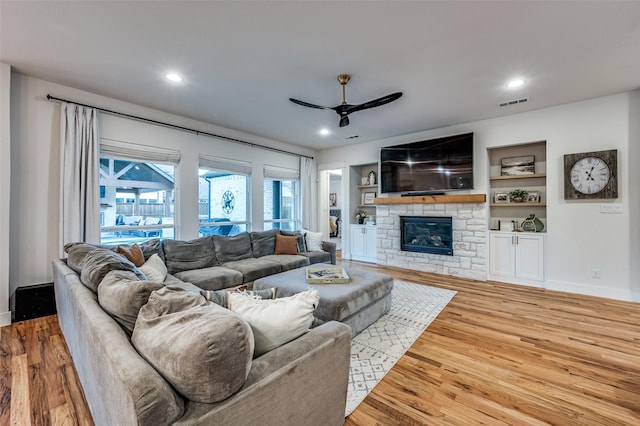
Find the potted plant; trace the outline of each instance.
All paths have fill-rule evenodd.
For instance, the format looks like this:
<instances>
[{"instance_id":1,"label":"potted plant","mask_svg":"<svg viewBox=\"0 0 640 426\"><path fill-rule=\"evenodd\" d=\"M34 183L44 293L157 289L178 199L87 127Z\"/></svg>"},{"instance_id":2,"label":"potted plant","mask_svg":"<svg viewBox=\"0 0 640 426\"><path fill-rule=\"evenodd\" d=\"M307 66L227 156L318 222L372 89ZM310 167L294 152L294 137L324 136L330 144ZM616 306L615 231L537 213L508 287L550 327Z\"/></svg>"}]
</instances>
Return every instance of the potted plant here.
<instances>
[{"instance_id":1,"label":"potted plant","mask_svg":"<svg viewBox=\"0 0 640 426\"><path fill-rule=\"evenodd\" d=\"M363 224L365 219L367 216L366 212L364 210L361 210L357 211L355 216L358 223L359 224Z\"/></svg>"},{"instance_id":2,"label":"potted plant","mask_svg":"<svg viewBox=\"0 0 640 426\"><path fill-rule=\"evenodd\" d=\"M514 202L523 202L524 198L525 200L529 192L523 189L513 189L509 194L511 198Z\"/></svg>"}]
</instances>

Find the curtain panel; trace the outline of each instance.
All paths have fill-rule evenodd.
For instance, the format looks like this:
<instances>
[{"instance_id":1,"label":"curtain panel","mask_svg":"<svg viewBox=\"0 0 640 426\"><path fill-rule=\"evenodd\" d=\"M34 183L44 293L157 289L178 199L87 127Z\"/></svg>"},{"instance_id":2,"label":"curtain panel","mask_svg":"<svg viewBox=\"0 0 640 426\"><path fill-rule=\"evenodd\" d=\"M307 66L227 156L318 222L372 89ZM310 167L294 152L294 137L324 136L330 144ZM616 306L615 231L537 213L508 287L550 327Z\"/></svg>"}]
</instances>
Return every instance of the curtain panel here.
<instances>
[{"instance_id":1,"label":"curtain panel","mask_svg":"<svg viewBox=\"0 0 640 426\"><path fill-rule=\"evenodd\" d=\"M70 103L61 103L61 171L60 194L61 217L60 224L60 249L62 254L64 244L77 241L96 243L100 242L99 217L99 174L97 110Z\"/></svg>"},{"instance_id":2,"label":"curtain panel","mask_svg":"<svg viewBox=\"0 0 640 426\"><path fill-rule=\"evenodd\" d=\"M301 216L302 226L304 229L317 230L317 220L318 216L317 205L317 187L316 172L317 174L315 160L305 157L300 157L300 174L301 208Z\"/></svg>"}]
</instances>

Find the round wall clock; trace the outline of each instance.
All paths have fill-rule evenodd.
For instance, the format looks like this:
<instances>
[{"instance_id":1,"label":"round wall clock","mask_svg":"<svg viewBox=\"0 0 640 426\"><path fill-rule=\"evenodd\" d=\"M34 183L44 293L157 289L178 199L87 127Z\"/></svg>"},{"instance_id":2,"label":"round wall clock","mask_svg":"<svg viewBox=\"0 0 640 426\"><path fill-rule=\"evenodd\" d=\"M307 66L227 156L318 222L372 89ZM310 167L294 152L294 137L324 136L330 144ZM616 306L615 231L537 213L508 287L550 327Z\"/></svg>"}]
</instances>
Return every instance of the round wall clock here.
<instances>
[{"instance_id":1,"label":"round wall clock","mask_svg":"<svg viewBox=\"0 0 640 426\"><path fill-rule=\"evenodd\" d=\"M617 150L604 151L570 154L564 155L564 161L565 199L617 198Z\"/></svg>"}]
</instances>

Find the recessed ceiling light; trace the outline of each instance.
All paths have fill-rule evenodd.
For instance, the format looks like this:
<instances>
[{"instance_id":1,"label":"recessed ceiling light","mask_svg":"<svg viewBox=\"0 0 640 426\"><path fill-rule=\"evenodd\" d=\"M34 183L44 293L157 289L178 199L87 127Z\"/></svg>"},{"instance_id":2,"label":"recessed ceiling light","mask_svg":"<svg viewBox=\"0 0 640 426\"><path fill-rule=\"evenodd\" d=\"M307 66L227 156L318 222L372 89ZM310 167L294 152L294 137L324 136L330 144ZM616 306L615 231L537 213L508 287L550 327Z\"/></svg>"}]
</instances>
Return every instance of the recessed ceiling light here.
<instances>
[{"instance_id":1,"label":"recessed ceiling light","mask_svg":"<svg viewBox=\"0 0 640 426\"><path fill-rule=\"evenodd\" d=\"M320 129L319 134L323 136L326 136L330 134L330 133L329 129L325 128L321 128L323 129Z\"/></svg>"},{"instance_id":2,"label":"recessed ceiling light","mask_svg":"<svg viewBox=\"0 0 640 426\"><path fill-rule=\"evenodd\" d=\"M508 82L506 86L509 88L516 88L524 85L525 84L525 80L520 78L516 78L518 79L514 79Z\"/></svg>"},{"instance_id":3,"label":"recessed ceiling light","mask_svg":"<svg viewBox=\"0 0 640 426\"><path fill-rule=\"evenodd\" d=\"M174 82L180 82L183 80L181 76L179 74L175 73L167 73L166 76L167 79Z\"/></svg>"}]
</instances>

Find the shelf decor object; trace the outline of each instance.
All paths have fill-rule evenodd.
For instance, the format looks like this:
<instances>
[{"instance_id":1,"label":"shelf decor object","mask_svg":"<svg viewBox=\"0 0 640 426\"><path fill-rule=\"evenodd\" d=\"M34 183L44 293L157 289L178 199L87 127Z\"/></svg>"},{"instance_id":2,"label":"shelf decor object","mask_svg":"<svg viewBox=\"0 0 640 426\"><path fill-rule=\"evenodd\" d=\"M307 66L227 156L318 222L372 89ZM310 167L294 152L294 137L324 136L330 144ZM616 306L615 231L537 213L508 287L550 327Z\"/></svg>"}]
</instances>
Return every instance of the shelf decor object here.
<instances>
[{"instance_id":1,"label":"shelf decor object","mask_svg":"<svg viewBox=\"0 0 640 426\"><path fill-rule=\"evenodd\" d=\"M343 268L308 268L306 271L306 279L308 283L313 284L344 284L350 281L349 277Z\"/></svg>"},{"instance_id":2,"label":"shelf decor object","mask_svg":"<svg viewBox=\"0 0 640 426\"><path fill-rule=\"evenodd\" d=\"M525 156L505 158L501 159L501 176L512 176L531 175L535 174L535 156L529 155L530 156Z\"/></svg>"},{"instance_id":3,"label":"shelf decor object","mask_svg":"<svg viewBox=\"0 0 640 426\"><path fill-rule=\"evenodd\" d=\"M509 197L510 195L512 201L515 202L522 202L527 201L528 191L523 189L515 189L511 191L510 190Z\"/></svg>"},{"instance_id":4,"label":"shelf decor object","mask_svg":"<svg viewBox=\"0 0 640 426\"><path fill-rule=\"evenodd\" d=\"M519 228L527 232L542 232L544 229L544 223L533 214L530 214L528 218L524 219Z\"/></svg>"},{"instance_id":5,"label":"shelf decor object","mask_svg":"<svg viewBox=\"0 0 640 426\"><path fill-rule=\"evenodd\" d=\"M564 198L569 200L572 199L595 199L618 198L617 177L617 150L602 151L568 154L564 155Z\"/></svg>"}]
</instances>

